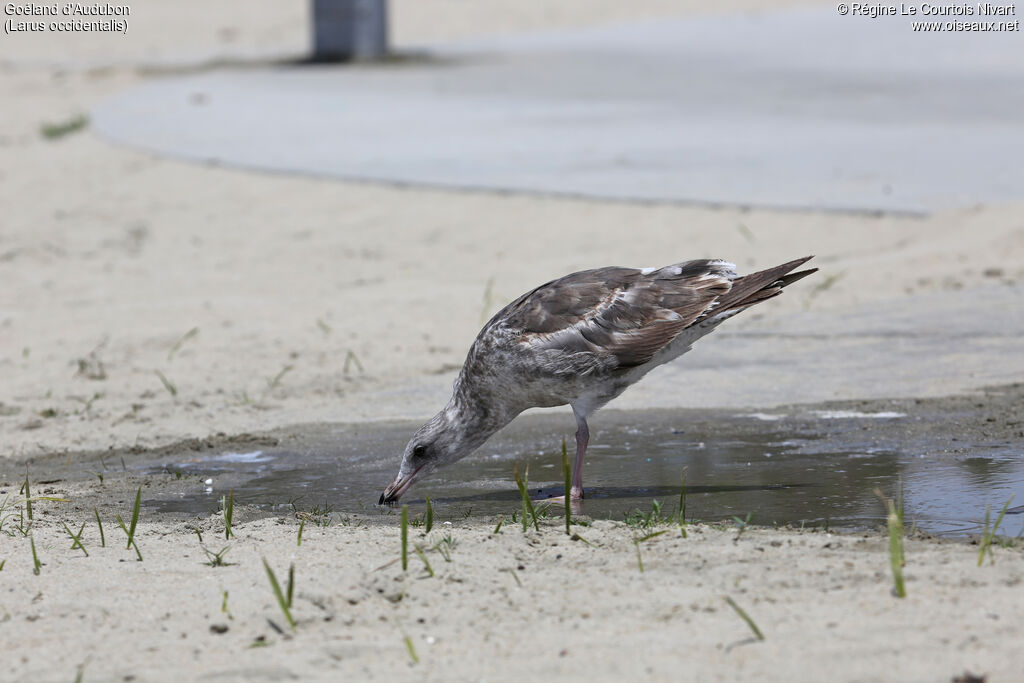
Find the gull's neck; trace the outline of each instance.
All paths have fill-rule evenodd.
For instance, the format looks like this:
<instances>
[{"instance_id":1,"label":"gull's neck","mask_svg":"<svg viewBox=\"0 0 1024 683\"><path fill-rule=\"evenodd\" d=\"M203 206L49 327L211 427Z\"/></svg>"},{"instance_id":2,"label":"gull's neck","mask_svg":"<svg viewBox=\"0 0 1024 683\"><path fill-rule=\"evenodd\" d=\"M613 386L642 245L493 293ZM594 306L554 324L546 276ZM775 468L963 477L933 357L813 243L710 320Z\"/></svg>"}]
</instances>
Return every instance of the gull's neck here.
<instances>
[{"instance_id":1,"label":"gull's neck","mask_svg":"<svg viewBox=\"0 0 1024 683\"><path fill-rule=\"evenodd\" d=\"M467 455L480 446L492 435L510 422L521 411L510 405L507 397L472 382L462 372L456 382L451 399L440 413L457 441L457 447L460 452Z\"/></svg>"}]
</instances>

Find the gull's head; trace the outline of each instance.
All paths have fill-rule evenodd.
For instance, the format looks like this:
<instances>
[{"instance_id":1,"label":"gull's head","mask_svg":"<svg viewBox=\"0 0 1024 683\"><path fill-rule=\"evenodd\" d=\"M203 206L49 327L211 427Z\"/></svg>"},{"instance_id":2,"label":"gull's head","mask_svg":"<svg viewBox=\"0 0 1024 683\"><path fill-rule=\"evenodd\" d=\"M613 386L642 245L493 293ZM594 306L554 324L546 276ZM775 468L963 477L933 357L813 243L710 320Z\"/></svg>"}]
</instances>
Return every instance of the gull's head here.
<instances>
[{"instance_id":1,"label":"gull's head","mask_svg":"<svg viewBox=\"0 0 1024 683\"><path fill-rule=\"evenodd\" d=\"M443 411L417 430L404 449L398 474L393 482L388 486L379 499L379 504L394 504L417 481L423 479L438 468L451 463L468 454L473 448L467 448L461 431L454 428L451 419Z\"/></svg>"}]
</instances>

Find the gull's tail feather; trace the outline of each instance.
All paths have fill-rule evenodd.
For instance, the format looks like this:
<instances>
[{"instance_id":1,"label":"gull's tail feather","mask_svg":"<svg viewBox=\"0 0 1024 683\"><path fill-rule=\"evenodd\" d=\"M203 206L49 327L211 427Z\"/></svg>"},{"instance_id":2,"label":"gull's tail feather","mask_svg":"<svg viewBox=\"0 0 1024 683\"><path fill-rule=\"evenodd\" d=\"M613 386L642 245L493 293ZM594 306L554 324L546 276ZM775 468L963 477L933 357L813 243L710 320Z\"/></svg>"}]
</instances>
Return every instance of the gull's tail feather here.
<instances>
[{"instance_id":1,"label":"gull's tail feather","mask_svg":"<svg viewBox=\"0 0 1024 683\"><path fill-rule=\"evenodd\" d=\"M781 294L783 288L819 270L814 268L796 272L789 272L810 260L814 256L807 256L761 271L735 279L729 292L720 298L715 310L718 315L728 312L733 313Z\"/></svg>"}]
</instances>

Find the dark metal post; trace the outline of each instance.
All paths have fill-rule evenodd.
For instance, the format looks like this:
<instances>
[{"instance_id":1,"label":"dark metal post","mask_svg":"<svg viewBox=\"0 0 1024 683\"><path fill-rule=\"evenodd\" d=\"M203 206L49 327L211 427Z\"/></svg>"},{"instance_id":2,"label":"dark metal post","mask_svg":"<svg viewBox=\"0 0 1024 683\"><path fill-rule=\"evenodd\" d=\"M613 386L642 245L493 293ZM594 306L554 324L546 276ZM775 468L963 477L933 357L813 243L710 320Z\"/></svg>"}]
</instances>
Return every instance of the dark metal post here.
<instances>
[{"instance_id":1,"label":"dark metal post","mask_svg":"<svg viewBox=\"0 0 1024 683\"><path fill-rule=\"evenodd\" d=\"M312 0L313 38L313 60L318 61L344 61L353 60L366 61L384 58L388 51L387 18L387 0Z\"/></svg>"}]
</instances>

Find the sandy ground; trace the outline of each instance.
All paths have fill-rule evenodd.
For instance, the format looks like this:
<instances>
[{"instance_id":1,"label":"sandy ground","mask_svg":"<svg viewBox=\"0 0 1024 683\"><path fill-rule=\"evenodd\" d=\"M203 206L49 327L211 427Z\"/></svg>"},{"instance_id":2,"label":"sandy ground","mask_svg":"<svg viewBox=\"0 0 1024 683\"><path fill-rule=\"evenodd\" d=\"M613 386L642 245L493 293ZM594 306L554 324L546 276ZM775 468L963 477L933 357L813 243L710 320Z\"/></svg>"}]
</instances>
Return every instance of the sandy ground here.
<instances>
[{"instance_id":1,"label":"sandy ground","mask_svg":"<svg viewBox=\"0 0 1024 683\"><path fill-rule=\"evenodd\" d=\"M508 522L494 535L493 525L438 519L428 535L421 526L411 529L410 547L423 546L434 577L414 553L402 571L397 518L348 518L323 528L307 522L298 546L299 522L292 517L246 521L247 510L235 510L235 538L226 541L220 516L174 524L140 523L136 532L140 563L111 517L130 515L132 481L111 486L103 512L107 546L101 548L98 527L83 504L37 503L33 533L42 568L35 576L28 538L0 534L0 554L5 558L0 626L6 653L6 681L67 681L83 670L83 680L339 680L342 676L368 680L531 680L553 676L573 680L644 680L947 681L967 671L988 674L990 681L1016 681L1024 653L1019 615L1024 607L1024 551L996 547L995 562L978 567L976 546L925 539L907 542L906 599L892 596L887 542L880 534L842 535L806 532L688 526L686 539L675 525L636 530L611 521L573 528L586 542L567 538L557 517L528 532ZM262 560L267 560L281 584L294 564L293 633L277 605ZM85 522L86 558L55 519ZM749 614L766 639L759 643L724 598L729 597ZM56 484L51 493L76 500L97 492ZM640 543L640 561L632 539L665 528L668 532ZM203 547L221 555L229 566L211 567ZM419 661L415 664L403 638L408 637Z\"/></svg>"},{"instance_id":2,"label":"sandy ground","mask_svg":"<svg viewBox=\"0 0 1024 683\"><path fill-rule=\"evenodd\" d=\"M482 319L520 292L570 270L608 264L644 266L693 257L727 257L749 269L816 252L828 293L809 287L770 305L772 315L844 311L926 293L1014 285L1024 278L1024 206L979 206L923 217L795 214L428 191L269 176L179 163L109 146L85 131L50 141L39 134L40 123L65 121L112 93L150 79L152 64L194 64L198 60L302 53L305 36L305 3L252 2L241 16L233 3L138 3L128 37L4 37L0 43L0 207L0 457L17 460L44 454L154 447L189 437L254 432L300 423L428 416L437 407ZM861 539L755 529L734 543L735 530L693 529L688 540L673 532L643 543L645 573L639 573L629 528L602 523L580 531L597 548L566 540L555 528L529 533L454 524L452 563L430 554L438 576L424 579L418 566L373 570L397 556L395 522L307 527L302 548L295 547L296 521L245 521L223 568L205 567L198 540L184 525L143 521L138 535L145 562L118 547L99 548L88 511L40 502L33 533L44 567L35 577L28 542L7 519L0 534L0 627L10 680L70 680L84 663L85 680L336 678L337 670L369 679L401 676L453 681L545 675L644 674L656 680L946 680L967 670L1009 682L1021 671L1021 553L997 548L997 563L976 568L976 548L920 539L908 545L909 599L890 596L886 548L877 533ZM572 3L409 1L393 3L395 42L405 45L546 26L572 26L706 9L702 2ZM289 561L296 564L296 636L282 636L260 556L284 574ZM748 610L768 637L760 644L722 600L728 594ZM86 526L87 558L71 545L57 518ZM123 495L103 507L108 541L121 537L111 517L130 507ZM0 494L16 504L18 487L10 473ZM971 387L939 382L930 390L934 396ZM206 544L217 550L216 522L206 521ZM421 658L414 666L401 639L408 634ZM764 3L732 2L718 10L759 8ZM780 404L804 399L796 392L775 397ZM646 237L622 240L623 226ZM74 501L80 490L56 490ZM225 589L231 616L220 610Z\"/></svg>"}]
</instances>

